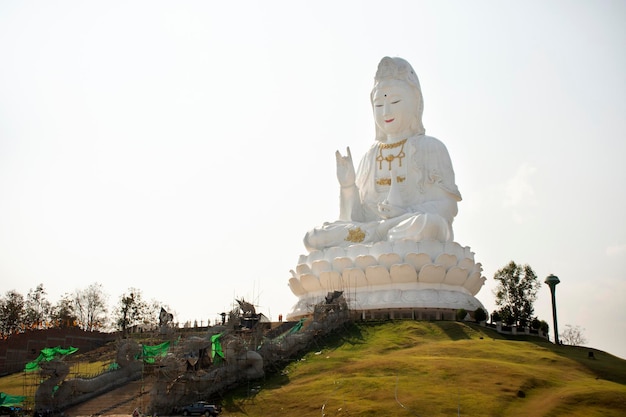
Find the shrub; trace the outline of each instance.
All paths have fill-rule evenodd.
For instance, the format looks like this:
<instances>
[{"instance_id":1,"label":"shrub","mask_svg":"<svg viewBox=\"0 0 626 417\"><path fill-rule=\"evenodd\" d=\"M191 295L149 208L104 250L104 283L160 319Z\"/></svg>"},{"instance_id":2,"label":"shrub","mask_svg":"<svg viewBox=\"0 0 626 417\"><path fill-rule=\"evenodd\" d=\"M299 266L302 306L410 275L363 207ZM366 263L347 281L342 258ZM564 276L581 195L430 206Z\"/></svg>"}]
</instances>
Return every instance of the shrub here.
<instances>
[{"instance_id":1,"label":"shrub","mask_svg":"<svg viewBox=\"0 0 626 417\"><path fill-rule=\"evenodd\" d=\"M535 330L539 330L541 326L541 323L539 319L535 317L535 318L532 319L531 324L531 328Z\"/></svg>"},{"instance_id":2,"label":"shrub","mask_svg":"<svg viewBox=\"0 0 626 417\"><path fill-rule=\"evenodd\" d=\"M502 323L503 321L506 326L512 326L516 324L516 322L514 316L510 310L511 309L504 308L499 311Z\"/></svg>"},{"instance_id":3,"label":"shrub","mask_svg":"<svg viewBox=\"0 0 626 417\"><path fill-rule=\"evenodd\" d=\"M467 315L467 311L464 309L458 309L456 313L456 320L459 321L463 321Z\"/></svg>"},{"instance_id":4,"label":"shrub","mask_svg":"<svg viewBox=\"0 0 626 417\"><path fill-rule=\"evenodd\" d=\"M479 307L474 312L474 318L477 322L481 322L486 320L487 318L487 314L485 310Z\"/></svg>"},{"instance_id":5,"label":"shrub","mask_svg":"<svg viewBox=\"0 0 626 417\"><path fill-rule=\"evenodd\" d=\"M493 322L497 322L502 321L502 319L500 313L497 311L493 311L491 315L491 321Z\"/></svg>"}]
</instances>

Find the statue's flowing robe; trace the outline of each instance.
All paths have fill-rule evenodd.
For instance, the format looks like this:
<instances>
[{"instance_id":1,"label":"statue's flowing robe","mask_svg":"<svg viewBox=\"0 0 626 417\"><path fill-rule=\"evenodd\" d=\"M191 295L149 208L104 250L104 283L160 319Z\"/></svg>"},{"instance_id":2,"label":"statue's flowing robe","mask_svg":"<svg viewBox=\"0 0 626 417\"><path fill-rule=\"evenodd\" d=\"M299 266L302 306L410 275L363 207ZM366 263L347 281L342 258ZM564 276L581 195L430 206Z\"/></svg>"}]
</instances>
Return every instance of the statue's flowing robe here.
<instances>
[{"instance_id":1,"label":"statue's flowing robe","mask_svg":"<svg viewBox=\"0 0 626 417\"><path fill-rule=\"evenodd\" d=\"M419 135L408 138L403 146L397 144L389 144L387 149L384 143L377 142L370 148L361 161L357 173L356 185L359 191L360 204L356 204L349 210L350 218L328 223L308 233L303 241L308 249L321 249L333 246L347 246L354 243L373 243L378 241L408 239L416 241L431 239L442 241L453 241L452 222L457 213L457 202L461 200L461 195L455 183L455 177L448 151L443 143L434 137ZM378 209L378 205L384 202L403 208L406 213L390 218L384 218ZM400 158L400 151L405 155Z\"/></svg>"},{"instance_id":2,"label":"statue's flowing robe","mask_svg":"<svg viewBox=\"0 0 626 417\"><path fill-rule=\"evenodd\" d=\"M436 204L446 200L457 202L461 200L461 195L455 182L455 176L447 149L443 143L434 137L422 135L409 138L403 148L406 154L405 161L400 168L397 162L393 168L396 176L405 177L403 181L396 184L399 189L401 201L399 205L412 213L428 213L441 215L450 225L456 213L456 204ZM357 174L356 184L359 190L362 207L356 207L352 214L352 220L363 222L379 220L380 216L377 209L377 205L385 200L389 194L390 186L377 184L377 180L388 175L377 169L376 159L380 152L381 143L377 142L370 148L361 161ZM439 209L444 209L442 213Z\"/></svg>"}]
</instances>

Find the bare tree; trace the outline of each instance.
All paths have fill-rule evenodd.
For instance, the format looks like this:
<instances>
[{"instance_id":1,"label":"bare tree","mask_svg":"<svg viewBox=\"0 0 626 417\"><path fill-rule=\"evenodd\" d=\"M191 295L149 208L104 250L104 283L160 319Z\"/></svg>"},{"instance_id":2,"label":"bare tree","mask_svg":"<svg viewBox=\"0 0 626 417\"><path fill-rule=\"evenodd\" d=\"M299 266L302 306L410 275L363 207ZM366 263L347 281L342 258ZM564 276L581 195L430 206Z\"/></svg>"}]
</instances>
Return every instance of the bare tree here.
<instances>
[{"instance_id":1,"label":"bare tree","mask_svg":"<svg viewBox=\"0 0 626 417\"><path fill-rule=\"evenodd\" d=\"M157 328L161 325L161 309L165 310L165 315L172 311L169 305L163 303L157 300L153 299L148 303L148 309L146 319L145 317L144 323L152 327ZM175 312L170 316L166 316L168 322L172 322L174 320Z\"/></svg>"},{"instance_id":2,"label":"bare tree","mask_svg":"<svg viewBox=\"0 0 626 417\"><path fill-rule=\"evenodd\" d=\"M57 327L61 328L66 327L74 327L78 325L78 318L75 312L75 304L74 300L70 294L66 293L61 298L51 309L51 318L53 327Z\"/></svg>"},{"instance_id":3,"label":"bare tree","mask_svg":"<svg viewBox=\"0 0 626 417\"><path fill-rule=\"evenodd\" d=\"M0 301L0 332L3 337L5 337L24 330L24 319L25 315L24 304L24 296L15 290L9 290L6 294Z\"/></svg>"},{"instance_id":4,"label":"bare tree","mask_svg":"<svg viewBox=\"0 0 626 417\"><path fill-rule=\"evenodd\" d=\"M76 290L74 296L74 311L78 319L79 327L87 331L94 331L104 328L107 310L107 295L104 293L102 285L98 283L93 283L83 290Z\"/></svg>"},{"instance_id":5,"label":"bare tree","mask_svg":"<svg viewBox=\"0 0 626 417\"><path fill-rule=\"evenodd\" d=\"M49 327L50 323L51 304L46 297L47 294L42 283L41 283L34 289L30 289L27 296L25 304L25 325L32 329L41 329Z\"/></svg>"},{"instance_id":6,"label":"bare tree","mask_svg":"<svg viewBox=\"0 0 626 417\"><path fill-rule=\"evenodd\" d=\"M584 329L579 326L573 326L569 324L565 326L565 330L559 336L562 343L569 345L575 346L579 346L583 345L587 343L587 339L584 335Z\"/></svg>"}]
</instances>

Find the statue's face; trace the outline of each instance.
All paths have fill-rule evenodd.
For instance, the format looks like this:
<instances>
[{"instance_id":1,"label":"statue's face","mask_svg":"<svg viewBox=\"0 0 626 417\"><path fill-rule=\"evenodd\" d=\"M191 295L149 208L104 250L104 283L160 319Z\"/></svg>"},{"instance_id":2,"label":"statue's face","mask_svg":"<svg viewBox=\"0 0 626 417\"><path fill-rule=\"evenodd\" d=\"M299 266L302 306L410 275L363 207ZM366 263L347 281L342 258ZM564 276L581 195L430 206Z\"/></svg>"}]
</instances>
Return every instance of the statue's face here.
<instances>
[{"instance_id":1,"label":"statue's face","mask_svg":"<svg viewBox=\"0 0 626 417\"><path fill-rule=\"evenodd\" d=\"M411 136L411 125L417 115L418 102L417 98L407 83L396 80L388 80L378 84L373 96L373 109L375 121L380 130L386 134L388 139L392 140L405 138Z\"/></svg>"}]
</instances>

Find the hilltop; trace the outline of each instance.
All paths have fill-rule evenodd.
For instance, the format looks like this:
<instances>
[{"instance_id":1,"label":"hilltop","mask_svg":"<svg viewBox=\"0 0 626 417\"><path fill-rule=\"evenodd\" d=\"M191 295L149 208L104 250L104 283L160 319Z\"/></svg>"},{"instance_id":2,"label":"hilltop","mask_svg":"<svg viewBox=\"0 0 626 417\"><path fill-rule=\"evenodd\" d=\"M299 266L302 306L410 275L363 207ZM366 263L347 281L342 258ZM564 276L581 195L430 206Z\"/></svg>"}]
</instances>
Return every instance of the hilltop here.
<instances>
[{"instance_id":1,"label":"hilltop","mask_svg":"<svg viewBox=\"0 0 626 417\"><path fill-rule=\"evenodd\" d=\"M517 416L622 416L626 407L626 361L601 351L590 348L554 345L542 338L529 336L504 336L490 329L475 324L449 321L403 321L360 322L344 325L341 330L311 344L312 348L285 366L222 397L223 417L284 416L288 417L349 416ZM135 396L151 382L147 378L97 398L100 404L120 403L120 407L103 414L130 414L134 408L134 401L148 401ZM113 356L113 343L93 352L81 355L79 360L99 366L99 362ZM66 411L66 416L82 415L80 406ZM135 400L123 403L119 396L123 391Z\"/></svg>"},{"instance_id":2,"label":"hilltop","mask_svg":"<svg viewBox=\"0 0 626 417\"><path fill-rule=\"evenodd\" d=\"M225 417L270 416L456 416L623 416L626 409L626 361L604 352L588 348L555 345L541 338L523 336L505 337L492 330L477 325L457 322L396 321L376 323L360 323L349 326L344 333L336 334L319 345L319 349L310 352L286 367L281 374L270 377L258 384L255 390L241 390L225 399Z\"/></svg>"}]
</instances>

